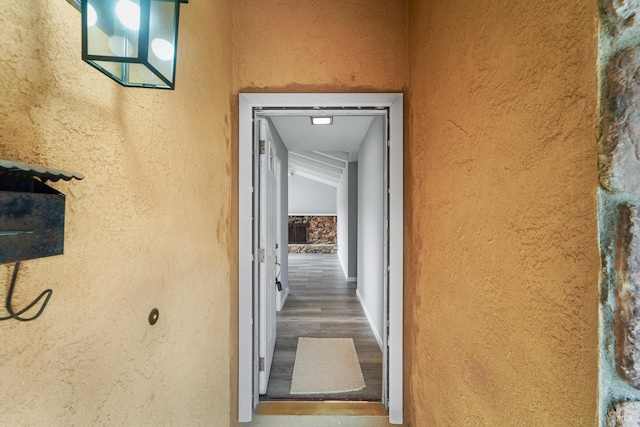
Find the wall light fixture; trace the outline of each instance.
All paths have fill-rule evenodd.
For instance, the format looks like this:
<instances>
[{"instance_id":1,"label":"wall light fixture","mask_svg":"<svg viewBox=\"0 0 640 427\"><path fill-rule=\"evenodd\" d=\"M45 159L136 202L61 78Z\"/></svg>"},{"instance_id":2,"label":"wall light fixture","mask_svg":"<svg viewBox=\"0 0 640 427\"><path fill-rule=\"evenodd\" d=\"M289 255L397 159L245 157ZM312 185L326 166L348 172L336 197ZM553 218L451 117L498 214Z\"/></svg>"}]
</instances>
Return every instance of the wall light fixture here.
<instances>
[{"instance_id":1,"label":"wall light fixture","mask_svg":"<svg viewBox=\"0 0 640 427\"><path fill-rule=\"evenodd\" d=\"M174 89L178 35L179 12L181 3L188 3L188 0L81 0L82 24L82 59L108 76L124 86L166 89Z\"/></svg>"}]
</instances>

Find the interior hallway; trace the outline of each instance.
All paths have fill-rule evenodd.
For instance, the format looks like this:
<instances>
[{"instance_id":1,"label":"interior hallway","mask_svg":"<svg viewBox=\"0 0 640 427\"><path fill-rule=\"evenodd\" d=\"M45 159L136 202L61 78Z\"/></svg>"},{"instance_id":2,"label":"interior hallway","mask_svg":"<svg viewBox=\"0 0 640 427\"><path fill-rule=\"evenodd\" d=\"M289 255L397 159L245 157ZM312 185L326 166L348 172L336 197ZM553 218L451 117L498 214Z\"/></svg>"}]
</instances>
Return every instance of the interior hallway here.
<instances>
[{"instance_id":1,"label":"interior hallway","mask_svg":"<svg viewBox=\"0 0 640 427\"><path fill-rule=\"evenodd\" d=\"M277 335L274 358L266 396L261 396L261 400L357 400L380 401L382 392L382 354L356 295L356 283L350 283L345 280L337 254L289 254L289 278L290 294L282 310L277 316ZM293 395L289 394L298 337L339 338L353 338L366 385L365 389L359 391L346 393L303 395Z\"/></svg>"}]
</instances>

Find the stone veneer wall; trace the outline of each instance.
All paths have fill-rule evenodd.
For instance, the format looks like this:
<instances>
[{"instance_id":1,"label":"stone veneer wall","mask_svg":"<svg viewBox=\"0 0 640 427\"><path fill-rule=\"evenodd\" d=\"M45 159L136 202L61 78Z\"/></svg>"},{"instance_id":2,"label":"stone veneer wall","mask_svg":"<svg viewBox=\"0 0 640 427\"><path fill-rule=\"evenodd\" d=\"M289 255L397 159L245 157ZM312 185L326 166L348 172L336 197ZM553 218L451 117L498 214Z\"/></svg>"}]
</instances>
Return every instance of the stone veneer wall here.
<instances>
[{"instance_id":1,"label":"stone veneer wall","mask_svg":"<svg viewBox=\"0 0 640 427\"><path fill-rule=\"evenodd\" d=\"M602 264L600 322L600 349L601 353L599 419L600 426L640 426L640 160L640 82L637 78L640 72L640 19L635 15L640 9L640 1L603 0L600 51L601 111L602 115L599 160L600 182L600 245Z\"/></svg>"},{"instance_id":2,"label":"stone veneer wall","mask_svg":"<svg viewBox=\"0 0 640 427\"><path fill-rule=\"evenodd\" d=\"M288 248L288 253L312 253L333 254L337 254L337 246L335 245L324 244L320 245L300 244L290 244Z\"/></svg>"},{"instance_id":3,"label":"stone veneer wall","mask_svg":"<svg viewBox=\"0 0 640 427\"><path fill-rule=\"evenodd\" d=\"M337 253L337 240L336 236L337 230L337 216L289 216L289 223L305 223L309 224L308 233L308 244L304 245L290 243L288 253Z\"/></svg>"},{"instance_id":4,"label":"stone veneer wall","mask_svg":"<svg viewBox=\"0 0 640 427\"><path fill-rule=\"evenodd\" d=\"M309 224L309 239L308 244L337 244L336 236L337 216L289 216L289 223L305 223Z\"/></svg>"}]
</instances>

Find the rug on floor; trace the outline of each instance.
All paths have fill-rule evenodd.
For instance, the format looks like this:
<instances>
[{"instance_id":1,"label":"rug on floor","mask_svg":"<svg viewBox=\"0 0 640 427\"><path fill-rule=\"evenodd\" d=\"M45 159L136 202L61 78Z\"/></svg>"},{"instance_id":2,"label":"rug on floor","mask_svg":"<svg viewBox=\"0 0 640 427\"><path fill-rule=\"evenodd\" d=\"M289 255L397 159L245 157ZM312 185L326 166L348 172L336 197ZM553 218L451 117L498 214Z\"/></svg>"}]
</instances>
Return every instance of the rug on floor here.
<instances>
[{"instance_id":1,"label":"rug on floor","mask_svg":"<svg viewBox=\"0 0 640 427\"><path fill-rule=\"evenodd\" d=\"M361 390L366 387L353 340L352 338L318 338L300 337L298 341L291 384L290 394L314 394L347 392Z\"/></svg>"}]
</instances>

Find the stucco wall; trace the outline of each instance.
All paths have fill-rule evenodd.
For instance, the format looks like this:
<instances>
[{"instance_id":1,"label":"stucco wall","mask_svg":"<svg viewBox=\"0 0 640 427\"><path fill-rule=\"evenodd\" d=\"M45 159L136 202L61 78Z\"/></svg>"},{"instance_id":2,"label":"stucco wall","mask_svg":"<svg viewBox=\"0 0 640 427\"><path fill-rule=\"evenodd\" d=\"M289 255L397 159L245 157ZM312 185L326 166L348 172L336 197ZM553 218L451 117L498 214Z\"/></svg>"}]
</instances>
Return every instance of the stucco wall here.
<instances>
[{"instance_id":1,"label":"stucco wall","mask_svg":"<svg viewBox=\"0 0 640 427\"><path fill-rule=\"evenodd\" d=\"M235 0L234 5L233 45L235 86L238 92L314 92L402 91L406 83L406 44L403 2L396 0L382 0L373 2L366 0L324 0L321 5L317 1L307 0L290 1L284 0L261 1L257 0Z\"/></svg>"},{"instance_id":2,"label":"stucco wall","mask_svg":"<svg viewBox=\"0 0 640 427\"><path fill-rule=\"evenodd\" d=\"M235 128L238 91L401 91L408 85L404 3L399 1L326 0L320 9L313 1L255 0L192 2L183 7L176 92L123 89L80 61L79 13L66 2L38 0L27 5L13 1L0 2L0 105L0 157L85 172L85 181L53 184L67 195L66 255L24 263L18 283L16 305L28 302L47 286L55 292L44 315L33 323L0 322L0 418L4 424L62 425L111 424L228 425L235 419L235 235ZM407 313L407 415L410 425L595 425L597 354L596 127L596 2L581 1L543 2L442 1L410 1L410 113L406 162L407 214L406 267ZM160 321L151 328L146 319L152 307L160 308ZM0 268L6 287L11 270Z\"/></svg>"},{"instance_id":3,"label":"stucco wall","mask_svg":"<svg viewBox=\"0 0 640 427\"><path fill-rule=\"evenodd\" d=\"M80 13L65 1L36 0L31 2L1 1L0 11L0 158L84 172L85 181L51 184L67 195L65 255L23 263L15 295L16 307L22 307L49 286L54 294L42 317L31 323L0 322L0 424L5 425L64 426L79 425L227 425L235 418L231 377L236 338L231 334L232 260L235 255L232 233L231 198L232 185L230 100L231 84L231 1L193 1L182 7L176 91L124 89L80 60ZM2 302L10 276L10 268L0 267ZM146 319L154 306L160 310L159 322L151 327Z\"/></svg>"},{"instance_id":4,"label":"stucco wall","mask_svg":"<svg viewBox=\"0 0 640 427\"><path fill-rule=\"evenodd\" d=\"M409 424L413 425L596 425L597 379L598 256L596 235L597 139L596 98L597 2L582 0L553 2L435 1L409 1L410 106L411 110L406 174L410 204L405 284L409 305L407 363Z\"/></svg>"}]
</instances>

